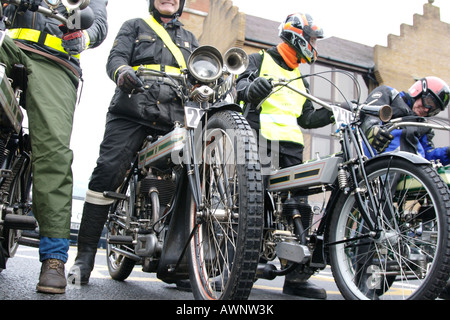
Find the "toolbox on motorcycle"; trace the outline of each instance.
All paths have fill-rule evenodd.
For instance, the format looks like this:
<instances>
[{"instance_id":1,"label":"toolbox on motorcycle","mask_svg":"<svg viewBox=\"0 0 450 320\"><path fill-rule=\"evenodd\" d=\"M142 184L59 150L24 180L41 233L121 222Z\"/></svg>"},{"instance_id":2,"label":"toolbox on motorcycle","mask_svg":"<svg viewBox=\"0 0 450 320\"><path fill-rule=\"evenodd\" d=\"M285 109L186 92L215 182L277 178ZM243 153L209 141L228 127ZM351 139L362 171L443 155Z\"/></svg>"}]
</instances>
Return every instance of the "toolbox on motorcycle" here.
<instances>
[{"instance_id":1,"label":"toolbox on motorcycle","mask_svg":"<svg viewBox=\"0 0 450 320\"><path fill-rule=\"evenodd\" d=\"M284 169L273 171L270 176L269 187L269 191L279 191L288 190L292 188L305 188L320 184L329 184L334 182L337 176L337 172L336 168L342 161L342 157L333 156L325 158L311 161L295 166Z\"/></svg>"},{"instance_id":2,"label":"toolbox on motorcycle","mask_svg":"<svg viewBox=\"0 0 450 320\"><path fill-rule=\"evenodd\" d=\"M162 137L156 141L148 145L139 152L139 168L142 168L151 164L152 166L157 167L161 166L164 167L168 165L170 158L175 164L177 159L173 159L172 157L178 157L180 152L184 146L184 138L186 134L185 128L178 127L166 135Z\"/></svg>"}]
</instances>

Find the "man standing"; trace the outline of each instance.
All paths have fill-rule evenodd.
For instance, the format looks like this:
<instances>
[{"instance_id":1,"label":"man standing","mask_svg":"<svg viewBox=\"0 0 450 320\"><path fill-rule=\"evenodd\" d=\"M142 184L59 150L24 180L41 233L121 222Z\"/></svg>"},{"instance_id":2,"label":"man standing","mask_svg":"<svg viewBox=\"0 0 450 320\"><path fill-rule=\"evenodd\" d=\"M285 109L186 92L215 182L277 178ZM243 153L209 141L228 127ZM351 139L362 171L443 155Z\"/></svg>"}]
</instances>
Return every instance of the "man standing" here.
<instances>
[{"instance_id":1,"label":"man standing","mask_svg":"<svg viewBox=\"0 0 450 320\"><path fill-rule=\"evenodd\" d=\"M26 93L26 108L29 121L29 129L33 153L32 162L33 177L32 210L39 224L40 236L39 254L42 265L37 291L48 293L64 293L66 285L64 265L68 258L73 180L71 168L73 156L70 146L70 140L77 97L77 90L81 75L79 55L83 50L100 45L107 35L106 0L91 0L89 6L94 15L92 25L86 30L65 30L59 27L60 22L37 12L39 5L48 8L47 2L41 4L41 0L21 1L20 6L4 4L3 12L11 23L6 38L0 50L0 61L6 65L6 71L9 75L15 63L24 65L28 74L28 81ZM67 9L61 4L54 9L67 17Z\"/></svg>"}]
</instances>

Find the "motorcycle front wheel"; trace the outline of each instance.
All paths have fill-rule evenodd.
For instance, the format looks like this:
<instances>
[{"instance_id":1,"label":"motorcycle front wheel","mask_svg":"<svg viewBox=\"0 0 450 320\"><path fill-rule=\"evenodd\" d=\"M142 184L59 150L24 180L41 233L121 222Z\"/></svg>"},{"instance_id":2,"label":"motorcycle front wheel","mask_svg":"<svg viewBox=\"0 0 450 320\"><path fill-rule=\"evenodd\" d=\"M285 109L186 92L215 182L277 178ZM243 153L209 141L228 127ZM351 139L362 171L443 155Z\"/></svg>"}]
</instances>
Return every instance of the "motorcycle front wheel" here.
<instances>
[{"instance_id":1,"label":"motorcycle front wheel","mask_svg":"<svg viewBox=\"0 0 450 320\"><path fill-rule=\"evenodd\" d=\"M200 185L203 208L197 208L192 197L190 202L189 225L189 233L193 234L189 249L190 277L194 298L204 300L212 300L247 299L253 286L261 247L263 219L263 188L260 165L258 160L256 140L245 118L235 112L229 111L218 111L208 121L207 129L203 128L203 138L201 144L202 155L200 157Z\"/></svg>"},{"instance_id":2,"label":"motorcycle front wheel","mask_svg":"<svg viewBox=\"0 0 450 320\"><path fill-rule=\"evenodd\" d=\"M450 270L450 249L449 240L450 202L449 189L434 169L428 165L417 165L400 158L388 158L370 163L366 168L368 183L359 180L356 191L361 193L363 205L377 222L378 227L375 232L369 231L363 218L355 197L355 193L343 194L338 201L330 223L329 242L329 250L331 266L335 281L343 296L347 299L400 300L405 299L435 299L447 282ZM379 216L374 216L368 195L370 189L373 193Z\"/></svg>"}]
</instances>

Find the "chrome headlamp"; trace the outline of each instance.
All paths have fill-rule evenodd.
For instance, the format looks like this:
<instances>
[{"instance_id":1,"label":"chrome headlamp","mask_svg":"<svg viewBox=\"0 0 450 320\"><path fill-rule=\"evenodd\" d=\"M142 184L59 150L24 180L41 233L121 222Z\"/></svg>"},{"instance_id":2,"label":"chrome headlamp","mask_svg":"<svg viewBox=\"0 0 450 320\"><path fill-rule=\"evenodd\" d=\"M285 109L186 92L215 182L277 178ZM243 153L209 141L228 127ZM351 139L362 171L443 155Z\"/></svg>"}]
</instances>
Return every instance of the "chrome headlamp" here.
<instances>
[{"instance_id":1,"label":"chrome headlamp","mask_svg":"<svg viewBox=\"0 0 450 320\"><path fill-rule=\"evenodd\" d=\"M56 8L61 2L61 0L44 0L44 1L49 7L53 9L54 8Z\"/></svg>"},{"instance_id":2,"label":"chrome headlamp","mask_svg":"<svg viewBox=\"0 0 450 320\"><path fill-rule=\"evenodd\" d=\"M222 75L223 71L223 58L220 52L215 48L211 46L201 46L194 51L189 58L188 63L188 69L191 75L197 80L203 83L208 83L212 82L216 80Z\"/></svg>"},{"instance_id":3,"label":"chrome headlamp","mask_svg":"<svg viewBox=\"0 0 450 320\"><path fill-rule=\"evenodd\" d=\"M75 10L78 9L82 10L86 8L89 4L91 0L44 0L45 3L51 8L56 8L61 2L67 9L71 10Z\"/></svg>"}]
</instances>

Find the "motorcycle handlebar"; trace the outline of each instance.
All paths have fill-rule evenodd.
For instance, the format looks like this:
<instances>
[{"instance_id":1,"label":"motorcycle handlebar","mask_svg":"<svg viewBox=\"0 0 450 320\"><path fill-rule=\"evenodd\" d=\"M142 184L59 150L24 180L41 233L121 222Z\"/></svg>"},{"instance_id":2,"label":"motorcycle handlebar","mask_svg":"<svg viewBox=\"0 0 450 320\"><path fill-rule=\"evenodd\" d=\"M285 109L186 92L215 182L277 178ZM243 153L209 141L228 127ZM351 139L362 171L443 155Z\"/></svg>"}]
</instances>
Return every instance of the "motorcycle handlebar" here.
<instances>
[{"instance_id":1,"label":"motorcycle handlebar","mask_svg":"<svg viewBox=\"0 0 450 320\"><path fill-rule=\"evenodd\" d=\"M89 6L82 9L78 9L71 11L71 15L67 18L63 15L54 10L49 9L41 6L38 6L37 12L42 14L48 17L53 18L57 20L70 29L82 29L80 30L88 29L93 23L95 18L92 10ZM8 3L16 6L20 6L22 0L6 0L1 3Z\"/></svg>"},{"instance_id":2,"label":"motorcycle handlebar","mask_svg":"<svg viewBox=\"0 0 450 320\"><path fill-rule=\"evenodd\" d=\"M386 105L382 106L377 106L364 105L360 106L360 110L365 113L379 117L383 121L389 121L392 115L392 110L390 106ZM310 100L327 109L328 110L332 111L333 109L331 105L308 93L297 89L292 87L288 84L284 82L279 82L277 83L273 83L273 87L282 86L288 87L288 88Z\"/></svg>"},{"instance_id":3,"label":"motorcycle handlebar","mask_svg":"<svg viewBox=\"0 0 450 320\"><path fill-rule=\"evenodd\" d=\"M37 12L41 13L49 17L57 19L59 21L65 25L67 25L68 21L67 18L62 15L51 10L50 9L39 6ZM18 6L21 4L22 0L7 0L1 2L8 3Z\"/></svg>"}]
</instances>

